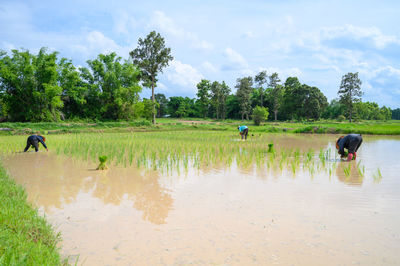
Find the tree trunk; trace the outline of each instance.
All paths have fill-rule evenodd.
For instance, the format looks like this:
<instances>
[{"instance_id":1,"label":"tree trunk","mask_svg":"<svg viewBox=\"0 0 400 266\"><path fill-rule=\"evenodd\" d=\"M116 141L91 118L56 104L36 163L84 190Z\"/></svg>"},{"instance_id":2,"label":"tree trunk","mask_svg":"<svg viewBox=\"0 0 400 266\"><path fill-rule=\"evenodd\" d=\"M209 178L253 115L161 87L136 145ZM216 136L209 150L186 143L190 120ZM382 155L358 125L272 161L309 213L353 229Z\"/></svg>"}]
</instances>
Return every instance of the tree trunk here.
<instances>
[{"instance_id":1,"label":"tree trunk","mask_svg":"<svg viewBox=\"0 0 400 266\"><path fill-rule=\"evenodd\" d=\"M352 89L350 87L349 93L350 103L349 108L350 106L349 111L349 118L351 124L352 121L352 113L353 109L352 111L353 107L352 93Z\"/></svg>"},{"instance_id":2,"label":"tree trunk","mask_svg":"<svg viewBox=\"0 0 400 266\"><path fill-rule=\"evenodd\" d=\"M350 110L349 115L349 121L351 124L352 120L352 110Z\"/></svg>"},{"instance_id":3,"label":"tree trunk","mask_svg":"<svg viewBox=\"0 0 400 266\"><path fill-rule=\"evenodd\" d=\"M277 121L277 115L278 111L276 110L274 110L275 121Z\"/></svg>"},{"instance_id":4,"label":"tree trunk","mask_svg":"<svg viewBox=\"0 0 400 266\"><path fill-rule=\"evenodd\" d=\"M154 78L152 75L152 93L153 109L153 124L156 124L156 120L155 109L155 102L154 87Z\"/></svg>"}]
</instances>

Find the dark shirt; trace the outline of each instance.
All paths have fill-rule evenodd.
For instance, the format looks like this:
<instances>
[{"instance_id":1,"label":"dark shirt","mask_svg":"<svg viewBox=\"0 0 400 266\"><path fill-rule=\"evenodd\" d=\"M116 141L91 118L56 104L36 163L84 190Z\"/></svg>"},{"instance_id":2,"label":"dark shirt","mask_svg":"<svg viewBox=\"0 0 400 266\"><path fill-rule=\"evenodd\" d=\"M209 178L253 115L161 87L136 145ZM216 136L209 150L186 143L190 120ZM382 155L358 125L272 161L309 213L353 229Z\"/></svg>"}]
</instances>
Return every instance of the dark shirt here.
<instances>
[{"instance_id":1,"label":"dark shirt","mask_svg":"<svg viewBox=\"0 0 400 266\"><path fill-rule=\"evenodd\" d=\"M32 142L36 141L40 142L47 150L47 147L41 136L37 135L31 135L28 139Z\"/></svg>"},{"instance_id":2,"label":"dark shirt","mask_svg":"<svg viewBox=\"0 0 400 266\"><path fill-rule=\"evenodd\" d=\"M348 149L349 153L353 153L353 152L357 151L358 148L362 141L362 138L360 134L350 134L346 136L339 140L338 144L339 148L339 153L342 155L344 155L344 148Z\"/></svg>"}]
</instances>

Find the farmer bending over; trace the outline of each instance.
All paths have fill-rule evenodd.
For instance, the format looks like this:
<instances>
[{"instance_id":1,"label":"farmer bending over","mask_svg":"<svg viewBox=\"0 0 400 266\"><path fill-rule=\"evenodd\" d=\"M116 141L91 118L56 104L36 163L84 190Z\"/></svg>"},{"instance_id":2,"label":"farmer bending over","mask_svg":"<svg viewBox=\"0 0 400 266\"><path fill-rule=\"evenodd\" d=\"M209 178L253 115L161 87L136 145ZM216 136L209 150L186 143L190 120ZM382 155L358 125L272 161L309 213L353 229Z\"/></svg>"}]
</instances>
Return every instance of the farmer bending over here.
<instances>
[{"instance_id":1,"label":"farmer bending over","mask_svg":"<svg viewBox=\"0 0 400 266\"><path fill-rule=\"evenodd\" d=\"M27 144L24 150L25 153L30 147L30 146L34 147L36 152L38 152L38 143L40 142L46 149L48 152L48 149L45 143L45 137L44 137L40 135L30 135L27 140Z\"/></svg>"},{"instance_id":2,"label":"farmer bending over","mask_svg":"<svg viewBox=\"0 0 400 266\"><path fill-rule=\"evenodd\" d=\"M247 139L248 131L248 127L246 126L239 126L238 129L242 139L242 141L244 137L245 141Z\"/></svg>"},{"instance_id":3,"label":"farmer bending over","mask_svg":"<svg viewBox=\"0 0 400 266\"><path fill-rule=\"evenodd\" d=\"M356 160L356 153L362 142L362 138L360 134L350 134L346 136L342 136L337 140L336 144L336 148L343 159L344 156L345 158L345 153L344 148L348 149L348 154L347 161L351 161L352 159Z\"/></svg>"}]
</instances>

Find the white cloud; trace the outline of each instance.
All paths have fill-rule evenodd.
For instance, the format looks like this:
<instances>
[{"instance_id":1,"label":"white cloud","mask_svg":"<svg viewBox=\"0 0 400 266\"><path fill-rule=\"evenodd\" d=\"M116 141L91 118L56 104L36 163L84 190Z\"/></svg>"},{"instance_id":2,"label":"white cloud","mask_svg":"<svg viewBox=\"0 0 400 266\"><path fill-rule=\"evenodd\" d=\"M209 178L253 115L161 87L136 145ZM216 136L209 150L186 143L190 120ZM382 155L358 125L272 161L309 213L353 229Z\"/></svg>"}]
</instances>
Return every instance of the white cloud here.
<instances>
[{"instance_id":1,"label":"white cloud","mask_svg":"<svg viewBox=\"0 0 400 266\"><path fill-rule=\"evenodd\" d=\"M118 34L120 34L129 35L137 25L138 23L133 16L131 16L125 11L119 11L121 12L116 12L113 17L114 19L114 23L113 30Z\"/></svg>"},{"instance_id":2,"label":"white cloud","mask_svg":"<svg viewBox=\"0 0 400 266\"><path fill-rule=\"evenodd\" d=\"M207 61L205 62L203 62L202 65L201 65L204 70L208 72L216 73L218 70L213 64Z\"/></svg>"},{"instance_id":3,"label":"white cloud","mask_svg":"<svg viewBox=\"0 0 400 266\"><path fill-rule=\"evenodd\" d=\"M70 50L74 53L79 53L88 59L95 57L100 53L107 54L115 51L117 55L125 59L129 58L129 52L133 48L129 46L123 46L119 45L112 39L106 36L100 31L90 31L84 36L79 40L77 40L75 44L70 44Z\"/></svg>"},{"instance_id":4,"label":"white cloud","mask_svg":"<svg viewBox=\"0 0 400 266\"><path fill-rule=\"evenodd\" d=\"M209 51L213 49L213 45L210 43L206 41L202 40L201 41L199 40L198 42L197 38L194 38L193 40L193 44L192 46L196 49L203 51Z\"/></svg>"},{"instance_id":5,"label":"white cloud","mask_svg":"<svg viewBox=\"0 0 400 266\"><path fill-rule=\"evenodd\" d=\"M224 50L224 55L226 59L228 64L226 66L227 68L238 69L243 69L248 68L248 64L244 57L236 51L229 47Z\"/></svg>"},{"instance_id":6,"label":"white cloud","mask_svg":"<svg viewBox=\"0 0 400 266\"><path fill-rule=\"evenodd\" d=\"M188 64L185 64L177 60L173 60L170 65L170 66L166 72L167 79L172 83L178 85L183 88L188 89L194 90L196 88L196 84L202 79L203 79L203 75L195 68Z\"/></svg>"},{"instance_id":7,"label":"white cloud","mask_svg":"<svg viewBox=\"0 0 400 266\"><path fill-rule=\"evenodd\" d=\"M118 50L119 46L115 43L115 41L107 37L102 33L98 31L91 31L86 37L87 44L88 44L91 49L93 49L98 50L104 53L106 53Z\"/></svg>"},{"instance_id":8,"label":"white cloud","mask_svg":"<svg viewBox=\"0 0 400 266\"><path fill-rule=\"evenodd\" d=\"M359 70L361 80L363 83L361 87L365 93L363 99L364 100L377 102L380 104L385 104L395 108L399 107L400 93L400 69L395 68L389 65L375 68L371 67Z\"/></svg>"},{"instance_id":9,"label":"white cloud","mask_svg":"<svg viewBox=\"0 0 400 266\"><path fill-rule=\"evenodd\" d=\"M10 50L16 49L15 45L12 44L4 41L3 40L2 45L3 49L7 51L12 51Z\"/></svg>"},{"instance_id":10,"label":"white cloud","mask_svg":"<svg viewBox=\"0 0 400 266\"><path fill-rule=\"evenodd\" d=\"M386 35L381 32L379 28L375 27L359 27L352 25L344 25L346 26L337 27L323 28L321 32L321 38L324 39L330 40L338 38L346 38L350 39L359 40L368 39L372 41L377 49L381 49L385 48L388 44L400 44L400 40L396 36L390 35Z\"/></svg>"},{"instance_id":11,"label":"white cloud","mask_svg":"<svg viewBox=\"0 0 400 266\"><path fill-rule=\"evenodd\" d=\"M161 11L155 11L152 17L152 22L151 20L150 26L157 27L161 31L169 35L175 39L186 42L189 42L191 47L197 50L205 51L205 52L209 51L213 49L213 45L205 40L201 40L197 35L182 28L177 25L173 20L173 19L167 16Z\"/></svg>"},{"instance_id":12,"label":"white cloud","mask_svg":"<svg viewBox=\"0 0 400 266\"><path fill-rule=\"evenodd\" d=\"M155 11L152 18L152 23L164 32L178 38L184 38L186 34L184 30L178 27L171 18L167 17L163 12L159 11Z\"/></svg>"}]
</instances>

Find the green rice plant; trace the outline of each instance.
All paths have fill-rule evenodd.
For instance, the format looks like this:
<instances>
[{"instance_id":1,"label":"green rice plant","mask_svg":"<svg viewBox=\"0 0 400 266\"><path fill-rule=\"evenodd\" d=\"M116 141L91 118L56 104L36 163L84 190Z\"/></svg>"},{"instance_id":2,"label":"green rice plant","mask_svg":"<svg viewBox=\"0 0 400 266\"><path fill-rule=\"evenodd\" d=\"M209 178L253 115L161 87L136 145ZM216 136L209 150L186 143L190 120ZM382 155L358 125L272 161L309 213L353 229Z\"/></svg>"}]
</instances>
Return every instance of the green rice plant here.
<instances>
[{"instance_id":1,"label":"green rice plant","mask_svg":"<svg viewBox=\"0 0 400 266\"><path fill-rule=\"evenodd\" d=\"M345 176L348 177L351 175L351 165L349 162L348 166L343 168Z\"/></svg>"},{"instance_id":2,"label":"green rice plant","mask_svg":"<svg viewBox=\"0 0 400 266\"><path fill-rule=\"evenodd\" d=\"M364 165L361 169L360 163L361 165L361 161L360 160L357 164L357 168L358 172L361 177L364 177L365 173L365 167Z\"/></svg>"},{"instance_id":3,"label":"green rice plant","mask_svg":"<svg viewBox=\"0 0 400 266\"><path fill-rule=\"evenodd\" d=\"M109 157L102 155L104 156L99 156L99 158L98 158L100 162L99 166L95 169L98 170L104 170L108 169L108 168L105 163L106 163L106 162L108 158Z\"/></svg>"},{"instance_id":4,"label":"green rice plant","mask_svg":"<svg viewBox=\"0 0 400 266\"><path fill-rule=\"evenodd\" d=\"M334 168L328 160L330 156L330 150L320 150L318 156L314 156L315 151L311 150L301 153L299 148L290 150L286 149L276 149L270 135L262 134L245 142L232 142L232 133L216 131L176 131L170 132L166 131L113 133L88 133L52 135L48 139L49 150L58 154L89 161L96 163L99 156L107 155L107 166L114 165L128 166L149 169L172 172L178 167L185 170L191 167L199 169L203 167L212 167L224 164L227 168L235 164L241 167L250 167L255 166L259 168L265 167L275 169L279 168L283 171L285 167L295 174L301 166L305 169L313 167L312 172L323 170L330 171L328 167L332 166L331 173ZM26 141L26 136L16 136L6 137L8 141L4 141L0 135L0 153L12 153L18 145L22 150ZM265 148L265 143L269 143L268 148Z\"/></svg>"},{"instance_id":5,"label":"green rice plant","mask_svg":"<svg viewBox=\"0 0 400 266\"><path fill-rule=\"evenodd\" d=\"M297 166L294 161L293 163L292 161L291 166L291 170L294 176L296 174L297 168Z\"/></svg>"},{"instance_id":6,"label":"green rice plant","mask_svg":"<svg viewBox=\"0 0 400 266\"><path fill-rule=\"evenodd\" d=\"M321 162L325 162L326 158L325 153L323 149L320 149L319 154L319 156L318 156L321 161Z\"/></svg>"},{"instance_id":7,"label":"green rice plant","mask_svg":"<svg viewBox=\"0 0 400 266\"><path fill-rule=\"evenodd\" d=\"M383 178L381 172L379 168L378 168L375 174L373 174L373 178L375 183L379 183L382 179Z\"/></svg>"},{"instance_id":8,"label":"green rice plant","mask_svg":"<svg viewBox=\"0 0 400 266\"><path fill-rule=\"evenodd\" d=\"M269 143L268 146L268 151L266 152L270 153L273 153L274 151L274 144L273 143Z\"/></svg>"}]
</instances>

